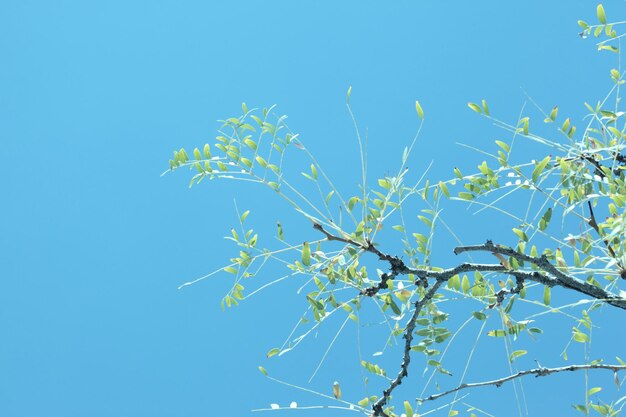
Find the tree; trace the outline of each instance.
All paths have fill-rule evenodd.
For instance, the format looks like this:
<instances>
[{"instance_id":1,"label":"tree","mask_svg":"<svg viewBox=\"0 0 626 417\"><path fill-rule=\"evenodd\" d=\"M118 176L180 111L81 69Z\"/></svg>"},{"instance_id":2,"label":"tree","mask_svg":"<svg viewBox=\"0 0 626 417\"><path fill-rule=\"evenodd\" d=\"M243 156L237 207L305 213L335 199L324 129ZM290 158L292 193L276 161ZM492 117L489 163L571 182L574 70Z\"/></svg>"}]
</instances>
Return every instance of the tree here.
<instances>
[{"instance_id":1,"label":"tree","mask_svg":"<svg viewBox=\"0 0 626 417\"><path fill-rule=\"evenodd\" d=\"M222 299L223 308L233 307L246 297L244 283L272 260L287 267L290 275L310 276L305 302L308 309L300 322L302 335L267 353L268 358L290 352L332 316L345 315L344 325L351 321L360 327L362 319L378 309L393 341L399 342L399 356L387 359L385 366L359 357L360 366L379 379L378 394L359 399L343 398L339 384L334 385L332 395L340 407L376 416L415 415L442 408L429 408L434 401L447 399L448 415L456 415L463 409L458 394L479 387L518 383L524 376L546 377L568 371L585 374L585 400L571 405L582 414L619 415L626 400L598 397L604 386L591 386L597 373L611 371L618 389L622 384L618 372L626 370L626 365L620 357L591 357L592 340L599 331L597 324L626 308L626 293L622 290L626 276L626 248L623 242L626 231L626 167L624 114L620 105L620 86L624 83L621 71L611 68L612 91L595 105L584 103L589 112L587 123L578 129L570 118L559 115L558 105L545 112L538 106L534 114L520 116L513 124L493 117L485 100L467 103L470 109L511 134L508 141L496 140L495 149L480 150L490 158L479 162L477 171L467 175L456 168L451 179L427 179L427 171L411 185L407 164L418 136L405 149L398 171L369 184L363 140L356 129L361 159L361 188L355 195L343 195L297 135L291 131L275 107L259 110L242 105L242 115L225 119L215 144L194 149L191 158L183 148L175 152L169 170L187 167L196 170L189 186L216 179L251 182L267 187L308 221L320 238L295 245L285 239L282 223L277 223L278 248L259 247L259 236L244 226L250 211L238 213L241 231L230 230L238 252L222 270L235 276L232 288ZM442 209L458 202L483 210L514 225L505 241L490 240L455 246L453 263L440 264L435 256L436 231L449 229ZM464 376L482 334L504 341L510 366L506 375L467 383ZM568 334L559 356L549 355L530 368L524 360L543 353L519 347L527 341L544 335L541 324L548 314L557 316ZM434 378L441 380L441 389L432 388L428 395L396 398L417 356L430 373L427 385ZM618 53L616 23L608 24L602 4L597 6L597 25L579 21L582 37L600 37L599 50ZM461 331L471 320L480 324L476 340L465 339L465 360L461 365L448 357L463 344ZM535 144L542 157L521 162L512 149ZM308 183L293 179L284 162L289 157L305 168L301 173ZM424 122L424 111L417 100L415 106L420 125ZM454 373L463 375L459 384L451 384L447 378ZM418 224L412 223L406 213L418 210ZM613 323L608 329L622 337L621 328ZM466 409L470 415L481 412L475 405ZM534 125L538 115L547 128ZM352 119L349 88L346 101ZM575 361L570 362L569 353L575 351ZM262 366L260 372L272 378ZM452 299L459 301L449 308Z\"/></svg>"}]
</instances>

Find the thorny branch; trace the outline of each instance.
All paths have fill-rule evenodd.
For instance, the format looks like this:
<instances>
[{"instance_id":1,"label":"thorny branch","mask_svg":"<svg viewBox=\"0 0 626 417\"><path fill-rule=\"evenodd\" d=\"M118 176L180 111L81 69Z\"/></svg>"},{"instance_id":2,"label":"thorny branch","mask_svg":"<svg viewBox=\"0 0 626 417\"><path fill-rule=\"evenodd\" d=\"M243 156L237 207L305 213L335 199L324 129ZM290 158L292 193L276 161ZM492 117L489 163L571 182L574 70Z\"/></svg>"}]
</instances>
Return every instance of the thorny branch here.
<instances>
[{"instance_id":1,"label":"thorny branch","mask_svg":"<svg viewBox=\"0 0 626 417\"><path fill-rule=\"evenodd\" d=\"M617 372L626 370L626 365L620 365L588 364L590 365L573 365L556 368L550 368L540 367L528 370L521 371L511 375L498 379L474 383L464 383L452 389L424 398L418 398L417 401L420 402L435 400L439 398L464 389L491 385L499 387L504 383L517 378L528 375L534 375L538 377L544 376L559 372L572 371L595 369L605 369L612 370L616 375Z\"/></svg>"},{"instance_id":2,"label":"thorny branch","mask_svg":"<svg viewBox=\"0 0 626 417\"><path fill-rule=\"evenodd\" d=\"M520 292L526 280L540 283L550 287L559 286L570 289L602 301L619 308L626 309L626 299L564 273L551 263L545 255L533 257L504 246L495 245L489 239L484 245L462 246L453 249L456 255L466 252L480 251L512 257L521 263L526 262L534 264L544 272L534 271L514 270L502 264L489 264L463 263L452 268L437 271L428 269L419 269L409 268L400 258L386 254L377 249L371 241L367 240L363 243L347 238L336 236L325 230L322 225L314 222L313 227L325 235L329 241L339 241L377 255L380 260L389 262L391 273L382 274L380 282L372 287L362 290L360 294L372 297L382 289L388 288L387 281L401 274L413 274L417 277L415 284L424 288L428 288L428 278L435 279L435 283L424 295L421 299L415 302L415 309L404 332L405 345L402 363L398 374L387 389L383 391L383 395L372 407L374 417L389 417L383 408L394 390L408 374L411 347L416 321L421 310L433 297L441 285L460 273L474 271L502 273L516 277L517 286L509 290L502 290L496 293L496 305L500 305L507 293L515 294ZM428 397L426 400L431 400L465 388L487 385L499 385L511 379L530 374L542 376L557 372L584 369L605 369L622 370L626 367L607 365L574 365L562 368L538 368L521 372L498 380L462 385L450 391Z\"/></svg>"}]
</instances>

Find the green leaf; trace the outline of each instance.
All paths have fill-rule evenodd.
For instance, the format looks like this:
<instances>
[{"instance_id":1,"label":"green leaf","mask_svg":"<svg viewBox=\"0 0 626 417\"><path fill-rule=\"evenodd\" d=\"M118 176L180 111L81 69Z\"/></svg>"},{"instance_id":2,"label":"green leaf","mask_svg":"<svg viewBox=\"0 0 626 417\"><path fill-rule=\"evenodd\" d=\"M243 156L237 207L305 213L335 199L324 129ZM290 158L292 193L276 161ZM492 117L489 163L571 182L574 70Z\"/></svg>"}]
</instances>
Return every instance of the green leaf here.
<instances>
[{"instance_id":1,"label":"green leaf","mask_svg":"<svg viewBox=\"0 0 626 417\"><path fill-rule=\"evenodd\" d=\"M311 254L310 247L308 242L304 242L302 246L302 254L301 258L303 265L308 266L311 264Z\"/></svg>"},{"instance_id":2,"label":"green leaf","mask_svg":"<svg viewBox=\"0 0 626 417\"><path fill-rule=\"evenodd\" d=\"M264 367L260 366L258 366L259 371L265 376L268 376L268 372L266 371Z\"/></svg>"},{"instance_id":3,"label":"green leaf","mask_svg":"<svg viewBox=\"0 0 626 417\"><path fill-rule=\"evenodd\" d=\"M620 75L619 71L615 69L611 69L611 71L610 71L612 79L616 81L619 80L620 76Z\"/></svg>"},{"instance_id":4,"label":"green leaf","mask_svg":"<svg viewBox=\"0 0 626 417\"><path fill-rule=\"evenodd\" d=\"M284 240L283 230L282 226L280 222L277 222L277 226L278 236L279 240Z\"/></svg>"},{"instance_id":5,"label":"green leaf","mask_svg":"<svg viewBox=\"0 0 626 417\"><path fill-rule=\"evenodd\" d=\"M499 329L497 330L491 330L487 332L487 335L491 337L504 337L508 334L507 333L505 330Z\"/></svg>"},{"instance_id":6,"label":"green leaf","mask_svg":"<svg viewBox=\"0 0 626 417\"><path fill-rule=\"evenodd\" d=\"M603 27L604 26L598 26L594 31L594 36L597 37L602 33Z\"/></svg>"},{"instance_id":7,"label":"green leaf","mask_svg":"<svg viewBox=\"0 0 626 417\"><path fill-rule=\"evenodd\" d=\"M439 186L445 196L448 198L450 197L450 194L446 184L444 182L440 181L439 184Z\"/></svg>"},{"instance_id":8,"label":"green leaf","mask_svg":"<svg viewBox=\"0 0 626 417\"><path fill-rule=\"evenodd\" d=\"M266 168L267 166L267 162L260 156L258 155L254 158L261 167Z\"/></svg>"},{"instance_id":9,"label":"green leaf","mask_svg":"<svg viewBox=\"0 0 626 417\"><path fill-rule=\"evenodd\" d=\"M252 140L248 138L246 138L245 140L244 138L244 143L249 147L254 150L257 150L257 143Z\"/></svg>"},{"instance_id":10,"label":"green leaf","mask_svg":"<svg viewBox=\"0 0 626 417\"><path fill-rule=\"evenodd\" d=\"M598 4L597 9L597 17L600 23L602 24L606 24L606 17L604 9L602 4Z\"/></svg>"},{"instance_id":11,"label":"green leaf","mask_svg":"<svg viewBox=\"0 0 626 417\"><path fill-rule=\"evenodd\" d=\"M415 103L416 110L418 115L420 119L423 119L424 117L424 113L422 108L418 100L416 100Z\"/></svg>"},{"instance_id":12,"label":"green leaf","mask_svg":"<svg viewBox=\"0 0 626 417\"><path fill-rule=\"evenodd\" d=\"M416 216L422 221L430 228L432 228L432 221L426 217L421 215Z\"/></svg>"},{"instance_id":13,"label":"green leaf","mask_svg":"<svg viewBox=\"0 0 626 417\"><path fill-rule=\"evenodd\" d=\"M253 164L252 161L247 158L243 157L241 157L240 160L243 164L249 168L252 168Z\"/></svg>"},{"instance_id":14,"label":"green leaf","mask_svg":"<svg viewBox=\"0 0 626 417\"><path fill-rule=\"evenodd\" d=\"M582 332L576 328L575 327L572 329L573 335L573 339L577 342L581 343L585 343L589 341L589 339L588 335Z\"/></svg>"},{"instance_id":15,"label":"green leaf","mask_svg":"<svg viewBox=\"0 0 626 417\"><path fill-rule=\"evenodd\" d=\"M532 177L532 181L536 183L538 181L539 177L544 170L551 159L551 155L547 155L542 161L537 162L534 169L533 168Z\"/></svg>"},{"instance_id":16,"label":"green leaf","mask_svg":"<svg viewBox=\"0 0 626 417\"><path fill-rule=\"evenodd\" d=\"M463 293L467 294L470 288L470 284L469 280L466 275L464 275L461 282L461 286Z\"/></svg>"},{"instance_id":17,"label":"green leaf","mask_svg":"<svg viewBox=\"0 0 626 417\"><path fill-rule=\"evenodd\" d=\"M277 166L273 164L269 164L268 162L267 167L269 168L276 174L278 174L280 172L280 168Z\"/></svg>"},{"instance_id":18,"label":"green leaf","mask_svg":"<svg viewBox=\"0 0 626 417\"><path fill-rule=\"evenodd\" d=\"M589 26L585 21L579 20L578 21L578 25L583 29L587 29Z\"/></svg>"},{"instance_id":19,"label":"green leaf","mask_svg":"<svg viewBox=\"0 0 626 417\"><path fill-rule=\"evenodd\" d=\"M240 221L243 223L246 219L250 212L250 210L246 210L242 215L241 214Z\"/></svg>"},{"instance_id":20,"label":"green leaf","mask_svg":"<svg viewBox=\"0 0 626 417\"><path fill-rule=\"evenodd\" d=\"M211 157L210 146L209 144L205 144L203 149L204 155L207 159L210 159Z\"/></svg>"},{"instance_id":21,"label":"green leaf","mask_svg":"<svg viewBox=\"0 0 626 417\"><path fill-rule=\"evenodd\" d=\"M459 192L458 195L459 198L469 201L474 199L476 197L472 194L467 192Z\"/></svg>"},{"instance_id":22,"label":"green leaf","mask_svg":"<svg viewBox=\"0 0 626 417\"><path fill-rule=\"evenodd\" d=\"M196 160L201 160L202 158L202 156L200 150L197 148L195 148L193 152Z\"/></svg>"},{"instance_id":23,"label":"green leaf","mask_svg":"<svg viewBox=\"0 0 626 417\"><path fill-rule=\"evenodd\" d=\"M568 138L570 138L571 139L575 133L576 129L576 127L572 125L567 133Z\"/></svg>"},{"instance_id":24,"label":"green leaf","mask_svg":"<svg viewBox=\"0 0 626 417\"><path fill-rule=\"evenodd\" d=\"M609 410L607 406L603 405L590 403L589 406L602 415L607 415L609 412Z\"/></svg>"},{"instance_id":25,"label":"green leaf","mask_svg":"<svg viewBox=\"0 0 626 417\"><path fill-rule=\"evenodd\" d=\"M273 348L266 354L267 358L270 358L274 356L280 352L280 349L278 348Z\"/></svg>"},{"instance_id":26,"label":"green leaf","mask_svg":"<svg viewBox=\"0 0 626 417\"><path fill-rule=\"evenodd\" d=\"M546 305L546 306L550 305L551 297L551 289L548 285L544 286L543 301L544 305Z\"/></svg>"},{"instance_id":27,"label":"green leaf","mask_svg":"<svg viewBox=\"0 0 626 417\"><path fill-rule=\"evenodd\" d=\"M595 387L588 390L587 396L590 396L596 393L601 391L602 389L602 387Z\"/></svg>"},{"instance_id":28,"label":"green leaf","mask_svg":"<svg viewBox=\"0 0 626 417\"><path fill-rule=\"evenodd\" d=\"M361 400L357 402L358 405L362 407L366 407L369 403L369 399L370 398L366 397Z\"/></svg>"},{"instance_id":29,"label":"green leaf","mask_svg":"<svg viewBox=\"0 0 626 417\"><path fill-rule=\"evenodd\" d=\"M314 164L311 164L311 169L312 175L315 180L317 180L318 176L317 170Z\"/></svg>"},{"instance_id":30,"label":"green leaf","mask_svg":"<svg viewBox=\"0 0 626 417\"><path fill-rule=\"evenodd\" d=\"M251 115L251 118L260 126L262 126L263 122L262 119L255 115Z\"/></svg>"},{"instance_id":31,"label":"green leaf","mask_svg":"<svg viewBox=\"0 0 626 417\"><path fill-rule=\"evenodd\" d=\"M311 295L307 295L306 297L308 302L317 310L322 310L324 309L324 305L318 300L314 299Z\"/></svg>"},{"instance_id":32,"label":"green leaf","mask_svg":"<svg viewBox=\"0 0 626 417\"><path fill-rule=\"evenodd\" d=\"M481 114L482 112L481 108L476 104L470 102L467 104L469 108L478 113Z\"/></svg>"},{"instance_id":33,"label":"green leaf","mask_svg":"<svg viewBox=\"0 0 626 417\"><path fill-rule=\"evenodd\" d=\"M472 315L478 320L484 320L486 319L486 315L484 313L475 311L477 312L472 312Z\"/></svg>"},{"instance_id":34,"label":"green leaf","mask_svg":"<svg viewBox=\"0 0 626 417\"><path fill-rule=\"evenodd\" d=\"M414 413L410 403L408 403L410 402L405 400L404 403L405 413L407 417L413 417Z\"/></svg>"},{"instance_id":35,"label":"green leaf","mask_svg":"<svg viewBox=\"0 0 626 417\"><path fill-rule=\"evenodd\" d=\"M401 310L400 309L393 299L392 299L390 295L387 299L387 303L391 308L393 312L397 315L399 315L401 314Z\"/></svg>"},{"instance_id":36,"label":"green leaf","mask_svg":"<svg viewBox=\"0 0 626 417\"><path fill-rule=\"evenodd\" d=\"M512 230L518 237L521 241L526 242L528 241L528 237L526 233L522 230L515 228L512 229Z\"/></svg>"},{"instance_id":37,"label":"green leaf","mask_svg":"<svg viewBox=\"0 0 626 417\"><path fill-rule=\"evenodd\" d=\"M482 102L483 109L485 114L488 115L489 115L489 109L487 103L485 99L483 99Z\"/></svg>"},{"instance_id":38,"label":"green leaf","mask_svg":"<svg viewBox=\"0 0 626 417\"><path fill-rule=\"evenodd\" d=\"M509 357L509 361L512 362L517 358L526 354L527 354L527 351L525 350L517 350L513 352L512 352L510 356Z\"/></svg>"},{"instance_id":39,"label":"green leaf","mask_svg":"<svg viewBox=\"0 0 626 417\"><path fill-rule=\"evenodd\" d=\"M237 269L236 269L232 267L224 267L223 269L224 271L229 273L236 274L238 273Z\"/></svg>"},{"instance_id":40,"label":"green leaf","mask_svg":"<svg viewBox=\"0 0 626 417\"><path fill-rule=\"evenodd\" d=\"M615 46L602 44L603 45L598 46L598 50L606 50L617 53L618 51L619 53L619 49L616 47Z\"/></svg>"},{"instance_id":41,"label":"green leaf","mask_svg":"<svg viewBox=\"0 0 626 417\"><path fill-rule=\"evenodd\" d=\"M524 135L528 135L529 131L529 117L523 117L518 124L518 127L521 123L522 127L522 133L523 131Z\"/></svg>"},{"instance_id":42,"label":"green leaf","mask_svg":"<svg viewBox=\"0 0 626 417\"><path fill-rule=\"evenodd\" d=\"M558 106L554 106L550 114L550 119L553 121L555 121L556 118L558 113Z\"/></svg>"},{"instance_id":43,"label":"green leaf","mask_svg":"<svg viewBox=\"0 0 626 417\"><path fill-rule=\"evenodd\" d=\"M539 228L541 231L545 230L548 226L551 219L552 213L552 208L548 208L540 220L539 224Z\"/></svg>"},{"instance_id":44,"label":"green leaf","mask_svg":"<svg viewBox=\"0 0 626 417\"><path fill-rule=\"evenodd\" d=\"M494 142L506 152L510 152L510 146L506 143L502 141L498 140L497 140Z\"/></svg>"},{"instance_id":45,"label":"green leaf","mask_svg":"<svg viewBox=\"0 0 626 417\"><path fill-rule=\"evenodd\" d=\"M448 280L448 288L451 288L457 291L460 290L460 284L461 286L459 274L455 275Z\"/></svg>"},{"instance_id":46,"label":"green leaf","mask_svg":"<svg viewBox=\"0 0 626 417\"><path fill-rule=\"evenodd\" d=\"M359 200L359 198L355 196L355 197L350 198L347 204L348 206L348 210L351 211L353 210L354 206Z\"/></svg>"},{"instance_id":47,"label":"green leaf","mask_svg":"<svg viewBox=\"0 0 626 417\"><path fill-rule=\"evenodd\" d=\"M378 185L387 190L389 190L391 186L391 184L388 180L384 179L378 179Z\"/></svg>"}]
</instances>

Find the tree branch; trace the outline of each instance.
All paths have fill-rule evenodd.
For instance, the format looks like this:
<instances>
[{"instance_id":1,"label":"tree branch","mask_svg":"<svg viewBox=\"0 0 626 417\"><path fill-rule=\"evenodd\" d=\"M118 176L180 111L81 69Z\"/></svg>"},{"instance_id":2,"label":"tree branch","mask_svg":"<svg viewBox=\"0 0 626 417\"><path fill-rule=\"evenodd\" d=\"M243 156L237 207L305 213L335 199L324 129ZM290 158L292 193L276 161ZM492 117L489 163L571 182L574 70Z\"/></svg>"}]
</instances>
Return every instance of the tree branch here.
<instances>
[{"instance_id":1,"label":"tree branch","mask_svg":"<svg viewBox=\"0 0 626 417\"><path fill-rule=\"evenodd\" d=\"M415 309L408 323L403 336L405 343L403 358L398 375L391 382L389 387L383 391L383 395L372 407L374 417L390 417L383 409L393 391L408 374L411 347L416 321L422 308L431 300L441 285L460 273L473 271L488 272L495 272L514 276L517 281L515 289L501 291L496 294L496 303L500 304L507 293L520 293L525 280L537 282L550 287L559 286L573 290L622 309L626 309L626 299L563 272L551 263L545 255L533 257L504 246L495 245L489 240L483 245L461 246L454 249L456 255L466 252L481 251L508 256L520 261L534 264L544 272L535 271L513 270L502 264L489 264L463 263L452 268L442 270L416 269L407 267L400 258L386 254L377 249L371 241L367 240L363 243L347 238L336 236L325 230L322 225L314 222L313 227L325 235L328 240L340 241L376 255L381 260L389 262L391 273L382 274L380 282L375 286L362 290L361 294L372 297L387 286L387 281L401 274L415 274L418 278L414 284L428 288L428 278L436 279L435 283L415 305ZM500 386L504 382L526 375L534 374L538 377L558 372L586 369L610 369L614 371L626 370L626 365L575 365L559 368L538 368L524 371L496 380L461 385L451 390L419 400L424 401L433 400L463 389L488 385Z\"/></svg>"},{"instance_id":2,"label":"tree branch","mask_svg":"<svg viewBox=\"0 0 626 417\"><path fill-rule=\"evenodd\" d=\"M393 280L397 275L410 273L410 268L408 268L400 258L386 254L377 249L372 242L368 240L364 243L362 243L349 239L333 235L324 229L322 225L314 222L313 228L324 234L329 241L339 241L356 247L368 252L370 252L378 256L380 260L389 262L391 274L383 273L379 283L373 287L368 288L361 291L361 294L371 297L377 294L382 289L387 289L387 280ZM423 282L424 287L428 287L428 281Z\"/></svg>"},{"instance_id":3,"label":"tree branch","mask_svg":"<svg viewBox=\"0 0 626 417\"><path fill-rule=\"evenodd\" d=\"M544 276L551 279L545 280L544 284L551 286L560 286L573 290L622 309L626 309L626 299L606 290L578 279L563 272L551 263L545 255L538 257L533 257L504 246L494 245L489 239L485 244L481 245L464 246L455 248L454 253L459 254L464 252L477 251L483 251L500 254L512 257L519 261L533 263L541 269L555 278Z\"/></svg>"},{"instance_id":4,"label":"tree branch","mask_svg":"<svg viewBox=\"0 0 626 417\"><path fill-rule=\"evenodd\" d=\"M403 379L408 375L408 370L410 359L411 344L413 339L413 332L416 326L416 321L422 308L432 299L438 289L445 281L443 280L437 280L435 283L420 300L415 303L415 309L411 318L408 323L403 336L405 342L403 360L398 374L387 389L383 391L383 396L371 407L374 412L373 416L390 417L383 410L384 405L387 403L392 392L397 386L401 384Z\"/></svg>"},{"instance_id":5,"label":"tree branch","mask_svg":"<svg viewBox=\"0 0 626 417\"><path fill-rule=\"evenodd\" d=\"M483 386L493 385L499 387L504 383L520 377L534 374L537 378L555 373L569 371L587 370L592 369L606 369L611 370L615 373L626 370L626 365L610 365L596 364L594 365L573 365L556 368L548 368L540 367L533 369L523 371L498 379L474 383L465 383L447 391L429 396L425 398L418 398L417 401L420 402L431 401L458 391L468 388L473 388Z\"/></svg>"}]
</instances>

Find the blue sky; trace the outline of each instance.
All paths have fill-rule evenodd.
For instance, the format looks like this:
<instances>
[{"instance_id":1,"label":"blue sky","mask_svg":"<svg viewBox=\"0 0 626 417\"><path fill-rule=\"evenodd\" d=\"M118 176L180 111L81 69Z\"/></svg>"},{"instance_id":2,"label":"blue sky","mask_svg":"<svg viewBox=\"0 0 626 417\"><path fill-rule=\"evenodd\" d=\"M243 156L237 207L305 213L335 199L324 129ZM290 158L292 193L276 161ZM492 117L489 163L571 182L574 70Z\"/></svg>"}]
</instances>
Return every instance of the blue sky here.
<instances>
[{"instance_id":1,"label":"blue sky","mask_svg":"<svg viewBox=\"0 0 626 417\"><path fill-rule=\"evenodd\" d=\"M399 1L392 4L371 1L153 2L5 1L0 4L0 119L2 215L0 219L0 331L0 416L212 416L219 412L241 417L272 403L326 404L322 400L268 381L256 369L261 364L281 379L305 384L337 326L295 355L269 363L264 354L286 337L306 302L294 293L295 284L277 286L224 313L218 303L230 286L228 274L179 291L178 285L220 267L234 252L223 238L237 221L233 199L241 210L251 209L250 221L259 232L274 233L275 220L292 219L287 207L260 188L213 182L188 190L186 172L161 177L173 149L213 142L219 119L239 115L242 100L252 107L276 105L345 193L357 192L359 161L355 136L345 105L345 90L352 85L352 105L362 131L368 130L371 178L397 169L402 151L419 126L413 102L418 98L427 113L425 125L410 164L415 179L434 160L431 177L449 178L454 165L470 170L483 160L455 143L461 142L484 148L503 135L469 110L465 103L485 98L501 118L515 121L528 95L547 109L559 103L561 111L579 119L584 113L583 101L596 102L610 89L609 70L618 65L616 55L597 53L592 40L579 39L577 19L594 20L595 2L463 2ZM356 346L347 333L312 384L313 389L330 392L334 379L349 380ZM559 395L581 387L557 376L554 380L525 385L531 416L547 404L541 390ZM455 219L466 237L483 242L486 231L473 220ZM317 237L304 222L293 220L295 228L285 230L296 242ZM623 2L604 2L609 19L623 20ZM492 403L507 404L514 394L503 389ZM354 402L364 396L361 386L345 393ZM502 375L506 368L487 369L484 375ZM566 410L574 399L557 404L553 410ZM303 415L336 415L329 412L301 411ZM493 406L489 412L505 416L501 407ZM447 251L453 242L440 243Z\"/></svg>"}]
</instances>

